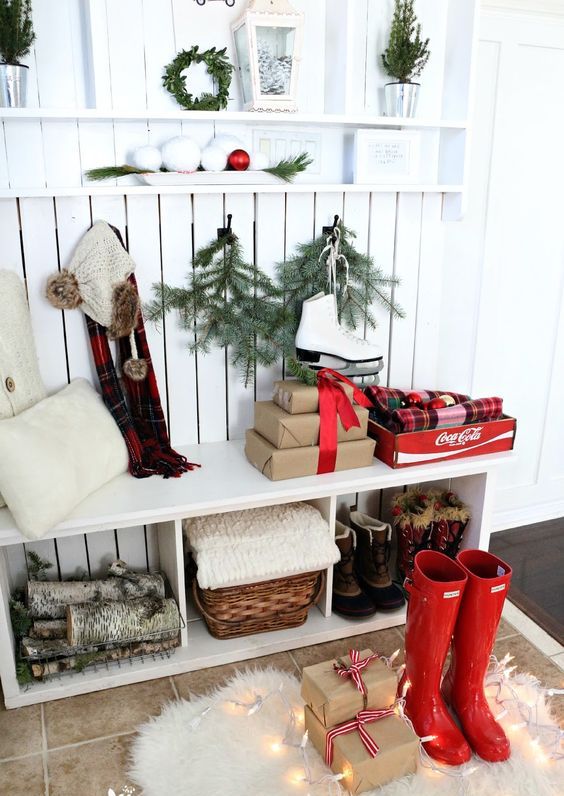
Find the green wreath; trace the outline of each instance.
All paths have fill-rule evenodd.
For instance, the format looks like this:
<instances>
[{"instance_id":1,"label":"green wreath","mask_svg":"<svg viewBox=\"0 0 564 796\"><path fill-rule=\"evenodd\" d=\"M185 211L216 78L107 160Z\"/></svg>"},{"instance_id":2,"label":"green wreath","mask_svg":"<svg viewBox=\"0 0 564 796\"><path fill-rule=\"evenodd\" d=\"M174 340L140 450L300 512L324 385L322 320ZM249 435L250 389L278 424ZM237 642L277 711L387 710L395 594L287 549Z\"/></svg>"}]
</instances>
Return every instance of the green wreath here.
<instances>
[{"instance_id":1,"label":"green wreath","mask_svg":"<svg viewBox=\"0 0 564 796\"><path fill-rule=\"evenodd\" d=\"M188 110L219 110L227 107L228 95L232 77L233 66L226 57L226 48L217 51L215 47L200 53L198 46L194 45L190 50L182 50L165 69L163 76L163 85L175 98L182 107ZM217 85L217 94L204 93L199 97L195 98L187 91L185 81L187 77L181 73L189 67L194 63L205 63L209 74Z\"/></svg>"}]
</instances>

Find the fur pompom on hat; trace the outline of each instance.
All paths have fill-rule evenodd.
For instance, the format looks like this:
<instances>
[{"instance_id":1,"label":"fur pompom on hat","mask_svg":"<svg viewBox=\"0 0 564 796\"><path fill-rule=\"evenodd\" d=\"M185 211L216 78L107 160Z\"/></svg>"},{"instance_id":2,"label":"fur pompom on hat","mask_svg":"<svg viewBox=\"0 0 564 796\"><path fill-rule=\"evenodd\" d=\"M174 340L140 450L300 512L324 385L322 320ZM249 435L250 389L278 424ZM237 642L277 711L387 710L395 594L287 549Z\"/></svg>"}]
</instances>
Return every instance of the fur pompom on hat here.
<instances>
[{"instance_id":1,"label":"fur pompom on hat","mask_svg":"<svg viewBox=\"0 0 564 796\"><path fill-rule=\"evenodd\" d=\"M125 282L135 269L134 261L123 247L110 226L105 221L98 221L85 234L76 248L70 265L59 274L52 276L48 281L47 297L58 309L72 309L80 306L84 313L106 328L111 329L114 313L114 288ZM128 335L136 322L134 317L129 327L120 336Z\"/></svg>"}]
</instances>

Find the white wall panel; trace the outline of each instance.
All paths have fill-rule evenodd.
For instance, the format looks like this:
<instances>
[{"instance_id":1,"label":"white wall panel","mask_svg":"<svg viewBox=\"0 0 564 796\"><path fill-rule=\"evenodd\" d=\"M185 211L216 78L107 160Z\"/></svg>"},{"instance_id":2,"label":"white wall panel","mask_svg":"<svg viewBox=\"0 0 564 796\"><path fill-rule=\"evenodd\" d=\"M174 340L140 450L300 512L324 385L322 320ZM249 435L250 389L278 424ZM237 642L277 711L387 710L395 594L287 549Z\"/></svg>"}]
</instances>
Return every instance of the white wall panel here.
<instances>
[{"instance_id":1,"label":"white wall panel","mask_svg":"<svg viewBox=\"0 0 564 796\"><path fill-rule=\"evenodd\" d=\"M12 270L19 274L23 279L24 273L22 259L22 251L20 235L20 225L18 203L17 199L2 199L0 202L0 239L1 243L0 264L0 268Z\"/></svg>"},{"instance_id":2,"label":"white wall panel","mask_svg":"<svg viewBox=\"0 0 564 796\"><path fill-rule=\"evenodd\" d=\"M228 430L226 373L226 355L224 349L213 349L208 355L197 355L199 436L199 442L221 441L227 439ZM223 226L223 196L219 194L193 196L194 246L195 251L209 243L217 234L217 228Z\"/></svg>"},{"instance_id":3,"label":"white wall panel","mask_svg":"<svg viewBox=\"0 0 564 796\"><path fill-rule=\"evenodd\" d=\"M152 284L162 281L161 264L158 197L155 195L127 197L128 249L136 265L135 276L141 296L149 300L152 296ZM164 329L166 325L166 319L159 328L153 324L146 325L146 336L158 385L163 412L167 417L167 388L165 342Z\"/></svg>"},{"instance_id":4,"label":"white wall panel","mask_svg":"<svg viewBox=\"0 0 564 796\"><path fill-rule=\"evenodd\" d=\"M499 473L495 521L498 529L564 515L564 494L560 444L564 431L560 407L564 391L561 361L564 243L559 207L564 163L559 131L564 121L561 104L550 101L564 71L564 24L556 20L505 14L486 14L482 24L472 162L468 212L461 223L447 227L439 361L440 384L468 391L476 396L497 394L503 396L505 411L519 418L514 461ZM522 95L535 90L537 113L523 114Z\"/></svg>"},{"instance_id":5,"label":"white wall panel","mask_svg":"<svg viewBox=\"0 0 564 796\"><path fill-rule=\"evenodd\" d=\"M256 261L259 267L271 277L275 277L275 264L285 261L285 233L286 229L285 196L281 194L256 194ZM282 378L283 374L282 361L270 367L258 366L256 380L256 400L270 400L272 396L272 388L273 382Z\"/></svg>"},{"instance_id":6,"label":"white wall panel","mask_svg":"<svg viewBox=\"0 0 564 796\"><path fill-rule=\"evenodd\" d=\"M75 67L80 69L83 65L74 61L72 23L77 21L72 14L72 7L76 5L76 0L59 0L55 3L51 0L33 0L33 23L36 34L35 49L35 58L37 69L38 90L41 107L66 108L76 107ZM55 41L58 46L53 46Z\"/></svg>"},{"instance_id":7,"label":"white wall panel","mask_svg":"<svg viewBox=\"0 0 564 796\"><path fill-rule=\"evenodd\" d=\"M403 388L412 386L414 358L415 332L419 286L419 257L421 230L422 194L399 194L397 209L394 275L400 279L400 285L394 288L394 297L403 308L406 314L405 318L400 320L391 319L391 347L389 360L388 379L391 386Z\"/></svg>"},{"instance_id":8,"label":"white wall panel","mask_svg":"<svg viewBox=\"0 0 564 796\"><path fill-rule=\"evenodd\" d=\"M168 393L169 434L173 445L197 443L198 439L198 415L196 357L187 351L192 335L180 328L178 316L172 315L166 319L166 358ZM160 200L162 271L163 281L169 285L186 286L187 275L191 272L192 246L192 204L189 196L161 195Z\"/></svg>"},{"instance_id":9,"label":"white wall panel","mask_svg":"<svg viewBox=\"0 0 564 796\"><path fill-rule=\"evenodd\" d=\"M28 198L20 200L20 207L27 288L33 329L41 374L48 392L56 392L68 383L66 354L63 324L63 313L53 308L44 296L47 278L58 269L58 259L53 198Z\"/></svg>"},{"instance_id":10,"label":"white wall panel","mask_svg":"<svg viewBox=\"0 0 564 796\"><path fill-rule=\"evenodd\" d=\"M394 270L395 236L395 228L397 195L393 193L374 193L371 195L368 252L385 275L392 275ZM380 374L380 382L383 386L388 384L388 374L390 350L390 335L391 319L389 314L379 302L375 301L372 308L376 320L377 326L376 330L366 329L366 339L377 343L381 346L384 356L384 367Z\"/></svg>"}]
</instances>

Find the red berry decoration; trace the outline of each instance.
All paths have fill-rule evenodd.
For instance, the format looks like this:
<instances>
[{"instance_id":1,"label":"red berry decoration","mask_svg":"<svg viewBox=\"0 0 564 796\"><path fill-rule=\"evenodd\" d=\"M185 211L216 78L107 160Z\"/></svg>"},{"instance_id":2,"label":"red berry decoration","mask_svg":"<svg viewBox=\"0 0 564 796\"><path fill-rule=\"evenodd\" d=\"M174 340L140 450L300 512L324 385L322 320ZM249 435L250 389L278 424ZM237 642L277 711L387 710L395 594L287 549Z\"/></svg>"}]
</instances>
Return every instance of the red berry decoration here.
<instances>
[{"instance_id":1,"label":"red berry decoration","mask_svg":"<svg viewBox=\"0 0 564 796\"><path fill-rule=\"evenodd\" d=\"M250 156L244 149L235 149L228 157L228 166L232 169L238 171L243 171L247 170L250 164Z\"/></svg>"},{"instance_id":2,"label":"red berry decoration","mask_svg":"<svg viewBox=\"0 0 564 796\"><path fill-rule=\"evenodd\" d=\"M402 514L402 509L398 506L397 506L392 509L392 515L394 516L398 516Z\"/></svg>"},{"instance_id":3,"label":"red berry decoration","mask_svg":"<svg viewBox=\"0 0 564 796\"><path fill-rule=\"evenodd\" d=\"M446 407L446 402L441 398L434 398L429 401L424 405L423 409L433 409L437 410Z\"/></svg>"},{"instance_id":4,"label":"red berry decoration","mask_svg":"<svg viewBox=\"0 0 564 796\"><path fill-rule=\"evenodd\" d=\"M421 407L422 403L423 403L422 398L420 394L416 392L411 392L406 395L407 405L412 406Z\"/></svg>"}]
</instances>

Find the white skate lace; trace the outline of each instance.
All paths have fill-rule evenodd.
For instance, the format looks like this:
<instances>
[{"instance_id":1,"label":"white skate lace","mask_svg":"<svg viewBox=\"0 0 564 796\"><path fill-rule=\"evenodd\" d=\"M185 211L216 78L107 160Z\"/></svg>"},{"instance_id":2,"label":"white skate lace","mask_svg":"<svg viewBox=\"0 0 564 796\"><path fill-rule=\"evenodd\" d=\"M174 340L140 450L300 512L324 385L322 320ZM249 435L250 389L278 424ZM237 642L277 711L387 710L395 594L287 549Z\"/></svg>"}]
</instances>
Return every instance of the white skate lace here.
<instances>
[{"instance_id":1,"label":"white skate lace","mask_svg":"<svg viewBox=\"0 0 564 796\"><path fill-rule=\"evenodd\" d=\"M345 281L342 294L343 298L346 296L349 282L349 265L345 256L339 251L340 247L341 234L339 226L341 218L337 217L336 225L334 227L331 234L326 239L327 244L322 251L319 257L319 262L327 255L326 263L327 267L327 280L329 288L329 293L337 294L337 267L339 264L345 267Z\"/></svg>"}]
</instances>

